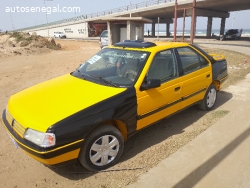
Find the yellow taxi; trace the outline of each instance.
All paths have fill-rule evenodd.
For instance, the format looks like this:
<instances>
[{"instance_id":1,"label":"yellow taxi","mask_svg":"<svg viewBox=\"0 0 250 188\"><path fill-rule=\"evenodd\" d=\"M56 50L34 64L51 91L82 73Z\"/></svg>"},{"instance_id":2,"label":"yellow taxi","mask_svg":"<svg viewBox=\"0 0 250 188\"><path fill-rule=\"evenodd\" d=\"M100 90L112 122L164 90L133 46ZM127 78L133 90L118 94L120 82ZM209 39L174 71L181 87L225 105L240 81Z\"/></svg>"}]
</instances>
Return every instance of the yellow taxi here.
<instances>
[{"instance_id":1,"label":"yellow taxi","mask_svg":"<svg viewBox=\"0 0 250 188\"><path fill-rule=\"evenodd\" d=\"M15 145L21 148L30 156L46 165L62 165L78 161L86 168L92 171L104 170L117 163L123 151L124 144L132 135L146 127L183 109L196 104L203 110L211 110L215 104L217 95L228 75L227 70L227 63L225 57L219 54L208 54L198 47L187 43L161 42L156 43L137 41L124 41L103 49L84 63L73 72L47 81L26 89L11 96L5 109L2 114L3 124Z\"/></svg>"}]
</instances>

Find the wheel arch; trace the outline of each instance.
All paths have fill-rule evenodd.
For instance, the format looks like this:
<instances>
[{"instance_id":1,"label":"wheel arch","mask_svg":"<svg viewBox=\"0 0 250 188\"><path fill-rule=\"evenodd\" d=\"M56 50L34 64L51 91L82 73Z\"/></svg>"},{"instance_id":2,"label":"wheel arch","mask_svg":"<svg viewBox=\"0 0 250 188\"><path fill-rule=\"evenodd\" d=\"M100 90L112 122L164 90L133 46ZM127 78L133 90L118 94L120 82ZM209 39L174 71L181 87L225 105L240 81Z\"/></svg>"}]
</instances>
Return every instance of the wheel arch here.
<instances>
[{"instance_id":1,"label":"wheel arch","mask_svg":"<svg viewBox=\"0 0 250 188\"><path fill-rule=\"evenodd\" d=\"M109 119L111 120L106 120L100 123L91 130L91 132L98 128L99 127L105 125L111 125L117 128L121 133L123 137L124 141L127 141L128 137L128 133L126 124L122 121L117 119Z\"/></svg>"},{"instance_id":2,"label":"wheel arch","mask_svg":"<svg viewBox=\"0 0 250 188\"><path fill-rule=\"evenodd\" d=\"M221 84L219 80L215 80L211 83L214 85L215 85L216 89L219 90L221 89Z\"/></svg>"}]
</instances>

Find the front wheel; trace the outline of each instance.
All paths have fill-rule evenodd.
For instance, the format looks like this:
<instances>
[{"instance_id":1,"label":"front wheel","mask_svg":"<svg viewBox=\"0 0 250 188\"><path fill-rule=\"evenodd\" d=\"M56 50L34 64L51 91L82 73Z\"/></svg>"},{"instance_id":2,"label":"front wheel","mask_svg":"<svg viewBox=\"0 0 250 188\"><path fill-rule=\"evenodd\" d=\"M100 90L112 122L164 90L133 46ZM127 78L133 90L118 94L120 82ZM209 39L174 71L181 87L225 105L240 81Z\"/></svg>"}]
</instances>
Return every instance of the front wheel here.
<instances>
[{"instance_id":1,"label":"front wheel","mask_svg":"<svg viewBox=\"0 0 250 188\"><path fill-rule=\"evenodd\" d=\"M119 159L123 151L124 145L124 141L122 136L120 132L116 127L109 125L102 125L93 131L87 138L84 142L85 142L82 148L79 156L79 160L84 167L91 171L97 171L104 170L114 165Z\"/></svg>"},{"instance_id":2,"label":"front wheel","mask_svg":"<svg viewBox=\"0 0 250 188\"><path fill-rule=\"evenodd\" d=\"M215 86L216 85L211 84L207 90L207 91L204 97L199 106L200 109L205 111L210 110L214 107L217 97L217 90Z\"/></svg>"}]
</instances>

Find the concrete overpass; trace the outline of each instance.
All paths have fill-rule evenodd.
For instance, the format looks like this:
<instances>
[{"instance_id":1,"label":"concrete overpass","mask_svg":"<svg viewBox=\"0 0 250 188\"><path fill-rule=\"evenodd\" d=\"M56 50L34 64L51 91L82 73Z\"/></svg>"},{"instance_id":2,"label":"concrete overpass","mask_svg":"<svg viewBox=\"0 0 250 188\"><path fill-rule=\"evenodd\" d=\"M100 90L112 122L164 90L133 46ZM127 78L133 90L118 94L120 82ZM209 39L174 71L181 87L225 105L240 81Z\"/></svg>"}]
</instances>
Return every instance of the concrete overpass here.
<instances>
[{"instance_id":1,"label":"concrete overpass","mask_svg":"<svg viewBox=\"0 0 250 188\"><path fill-rule=\"evenodd\" d=\"M173 23L174 14L175 0L151 0L136 4L134 4L131 6L126 6L114 9L108 11L104 11L92 14L79 16L69 19L32 27L29 28L19 29L26 32L37 32L37 34L44 36L53 36L54 31L60 31L65 32L68 37L77 38L81 38L90 37L89 29L90 30L88 23L92 23L99 24L106 23L105 19L106 20L110 19L110 17L143 17L152 20L152 36L155 36L155 24L158 23L158 17L160 18L159 21L166 24L166 36L169 36L169 32L170 24ZM207 36L211 36L212 24L213 18L221 18L221 23L220 25L221 31L219 32L224 33L226 17L227 19L229 16L229 12L233 11L237 11L250 9L250 0L196 0L196 17L207 17L208 19ZM193 0L178 0L178 8L185 8L192 7ZM191 9L186 11L186 16L191 16L192 14ZM177 17L183 17L183 11L178 11Z\"/></svg>"}]
</instances>

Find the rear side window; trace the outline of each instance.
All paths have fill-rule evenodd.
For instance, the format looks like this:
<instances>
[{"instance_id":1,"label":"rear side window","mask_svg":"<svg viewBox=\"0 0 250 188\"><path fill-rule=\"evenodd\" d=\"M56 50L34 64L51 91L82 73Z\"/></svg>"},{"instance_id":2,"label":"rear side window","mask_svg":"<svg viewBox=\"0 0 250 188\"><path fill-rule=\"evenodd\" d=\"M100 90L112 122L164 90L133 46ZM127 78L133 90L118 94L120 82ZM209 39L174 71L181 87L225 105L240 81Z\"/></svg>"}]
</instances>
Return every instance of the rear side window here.
<instances>
[{"instance_id":1,"label":"rear side window","mask_svg":"<svg viewBox=\"0 0 250 188\"><path fill-rule=\"evenodd\" d=\"M208 66L209 64L204 57L203 57L192 49L188 47L182 47L184 48L179 48L177 49L179 56L180 57L183 70L183 74L185 75L195 71L204 67Z\"/></svg>"},{"instance_id":2,"label":"rear side window","mask_svg":"<svg viewBox=\"0 0 250 188\"><path fill-rule=\"evenodd\" d=\"M108 37L108 31L103 31L101 35L101 37Z\"/></svg>"}]
</instances>

